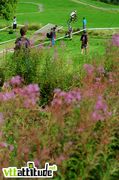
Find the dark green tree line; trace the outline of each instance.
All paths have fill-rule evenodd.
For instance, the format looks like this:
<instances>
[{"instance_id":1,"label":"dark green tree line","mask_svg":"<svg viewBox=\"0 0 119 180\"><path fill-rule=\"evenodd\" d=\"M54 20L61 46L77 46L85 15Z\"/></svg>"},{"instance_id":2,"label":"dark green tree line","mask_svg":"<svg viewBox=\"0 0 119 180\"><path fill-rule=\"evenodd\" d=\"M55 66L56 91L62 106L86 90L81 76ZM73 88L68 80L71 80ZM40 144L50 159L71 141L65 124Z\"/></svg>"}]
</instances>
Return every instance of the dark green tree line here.
<instances>
[{"instance_id":1,"label":"dark green tree line","mask_svg":"<svg viewBox=\"0 0 119 180\"><path fill-rule=\"evenodd\" d=\"M99 1L112 4L119 4L119 0L96 0Z\"/></svg>"}]
</instances>

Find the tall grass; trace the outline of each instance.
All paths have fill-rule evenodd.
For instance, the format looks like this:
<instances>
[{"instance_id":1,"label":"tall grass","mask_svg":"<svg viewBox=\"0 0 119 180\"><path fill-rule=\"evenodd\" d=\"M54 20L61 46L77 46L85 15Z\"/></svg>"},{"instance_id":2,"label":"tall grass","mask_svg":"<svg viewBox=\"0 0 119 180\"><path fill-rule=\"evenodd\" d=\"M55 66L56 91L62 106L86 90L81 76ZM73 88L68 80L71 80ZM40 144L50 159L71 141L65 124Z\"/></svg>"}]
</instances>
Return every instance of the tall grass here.
<instances>
[{"instance_id":1,"label":"tall grass","mask_svg":"<svg viewBox=\"0 0 119 180\"><path fill-rule=\"evenodd\" d=\"M58 170L53 179L61 179L82 180L93 179L97 180L106 179L119 179L119 158L118 154L119 150L119 135L118 131L119 125L119 79L119 74L118 57L119 49L111 45L108 48L104 59L100 60L100 64L93 63L91 64L84 64L78 73L78 68L73 71L71 63L67 64L61 57L53 57L45 51L45 55L41 47L40 52L34 51L30 53L27 57L20 54L20 57L11 58L5 62L7 62L4 73L6 81L4 84L0 93L0 124L1 128L0 133L0 145L1 149L0 154L0 167L16 166L18 167L26 165L26 162L30 160L35 162L36 166L44 166L44 162L54 163L58 165ZM31 68L27 75L25 75L27 68L25 61L28 57ZM20 68L16 69L18 61ZM1 179L3 177L1 171Z\"/></svg>"}]
</instances>

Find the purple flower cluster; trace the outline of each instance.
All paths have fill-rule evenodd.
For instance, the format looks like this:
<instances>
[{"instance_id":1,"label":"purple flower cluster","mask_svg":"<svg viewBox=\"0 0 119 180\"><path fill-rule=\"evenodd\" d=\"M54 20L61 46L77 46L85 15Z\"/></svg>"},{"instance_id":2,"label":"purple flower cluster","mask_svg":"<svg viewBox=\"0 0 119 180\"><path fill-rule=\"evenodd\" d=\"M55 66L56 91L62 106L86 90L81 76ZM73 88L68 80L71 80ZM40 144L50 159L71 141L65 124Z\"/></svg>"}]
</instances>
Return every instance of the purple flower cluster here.
<instances>
[{"instance_id":1,"label":"purple flower cluster","mask_svg":"<svg viewBox=\"0 0 119 180\"><path fill-rule=\"evenodd\" d=\"M12 77L11 81L10 79L10 84L13 86L20 86L23 80L22 79L20 76L14 76L16 77Z\"/></svg>"},{"instance_id":2,"label":"purple flower cluster","mask_svg":"<svg viewBox=\"0 0 119 180\"><path fill-rule=\"evenodd\" d=\"M61 106L62 104L71 105L71 104L76 102L80 102L81 98L81 94L79 90L80 89L74 90L72 90L68 92L62 91L59 89L55 89L54 92L54 98L52 102L52 106L56 106L57 105Z\"/></svg>"},{"instance_id":3,"label":"purple flower cluster","mask_svg":"<svg viewBox=\"0 0 119 180\"><path fill-rule=\"evenodd\" d=\"M95 106L95 110L103 110L103 112L106 112L107 110L107 105L103 100L102 96L98 96L98 99Z\"/></svg>"},{"instance_id":4,"label":"purple flower cluster","mask_svg":"<svg viewBox=\"0 0 119 180\"><path fill-rule=\"evenodd\" d=\"M100 66L96 68L92 65L90 64L84 64L83 69L84 67L84 70L88 73L86 74L90 75L95 71L101 74L104 74L105 72L105 70L103 66Z\"/></svg>"},{"instance_id":5,"label":"purple flower cluster","mask_svg":"<svg viewBox=\"0 0 119 180\"><path fill-rule=\"evenodd\" d=\"M0 111L0 124L2 124L4 120L3 112L2 114Z\"/></svg>"},{"instance_id":6,"label":"purple flower cluster","mask_svg":"<svg viewBox=\"0 0 119 180\"><path fill-rule=\"evenodd\" d=\"M15 98L15 93L13 91L9 91L11 92L0 93L0 101L4 101L2 102L8 101Z\"/></svg>"},{"instance_id":7,"label":"purple flower cluster","mask_svg":"<svg viewBox=\"0 0 119 180\"><path fill-rule=\"evenodd\" d=\"M7 142L0 142L0 147L3 148L10 148L8 149L12 152L14 150L14 146L6 143Z\"/></svg>"},{"instance_id":8,"label":"purple flower cluster","mask_svg":"<svg viewBox=\"0 0 119 180\"><path fill-rule=\"evenodd\" d=\"M110 116L111 114L111 112L108 112L108 107L106 103L104 101L102 96L98 96L98 99L95 105L93 114L92 115L93 120L98 121L98 120L102 120L102 122L105 118Z\"/></svg>"},{"instance_id":9,"label":"purple flower cluster","mask_svg":"<svg viewBox=\"0 0 119 180\"><path fill-rule=\"evenodd\" d=\"M38 85L36 84L31 84L27 86L23 87L18 87L21 86L22 86L22 82L23 82L22 78L19 76L15 76L17 77L13 77L9 82L10 83L4 83L6 84L5 91L7 90L7 92L1 92L0 95L0 102L4 102L15 99L15 98L20 97L21 100L22 98L23 103L26 108L29 108L35 106L39 98L40 93L39 92L40 90ZM14 87L9 89L10 88L8 87L11 85Z\"/></svg>"},{"instance_id":10,"label":"purple flower cluster","mask_svg":"<svg viewBox=\"0 0 119 180\"><path fill-rule=\"evenodd\" d=\"M24 106L27 108L31 108L29 107L35 106L39 98L40 93L39 92L40 90L38 85L36 84L31 84L23 88L20 88L14 89L15 93L19 95L21 97L22 97L24 104Z\"/></svg>"},{"instance_id":11,"label":"purple flower cluster","mask_svg":"<svg viewBox=\"0 0 119 180\"><path fill-rule=\"evenodd\" d=\"M97 70L100 74L104 74L105 72L105 70L103 66L99 66L97 69Z\"/></svg>"},{"instance_id":12,"label":"purple flower cluster","mask_svg":"<svg viewBox=\"0 0 119 180\"><path fill-rule=\"evenodd\" d=\"M89 64L84 64L84 66L83 66L85 70L87 73L88 75L89 73L89 75L93 73L94 69L93 65Z\"/></svg>"},{"instance_id":13,"label":"purple flower cluster","mask_svg":"<svg viewBox=\"0 0 119 180\"><path fill-rule=\"evenodd\" d=\"M114 36L113 34L112 41L113 45L115 46L119 46L119 34L115 34Z\"/></svg>"}]
</instances>

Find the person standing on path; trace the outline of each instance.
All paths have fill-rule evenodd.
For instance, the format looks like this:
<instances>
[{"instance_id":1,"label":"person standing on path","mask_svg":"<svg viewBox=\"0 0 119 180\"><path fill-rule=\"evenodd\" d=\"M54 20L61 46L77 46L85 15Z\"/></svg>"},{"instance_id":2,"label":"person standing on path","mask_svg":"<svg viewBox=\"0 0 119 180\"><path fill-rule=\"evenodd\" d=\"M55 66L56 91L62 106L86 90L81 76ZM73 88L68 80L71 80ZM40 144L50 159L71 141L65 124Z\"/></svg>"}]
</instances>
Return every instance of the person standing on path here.
<instances>
[{"instance_id":1,"label":"person standing on path","mask_svg":"<svg viewBox=\"0 0 119 180\"><path fill-rule=\"evenodd\" d=\"M85 17L83 17L83 29L86 33L86 29L87 21Z\"/></svg>"},{"instance_id":2,"label":"person standing on path","mask_svg":"<svg viewBox=\"0 0 119 180\"><path fill-rule=\"evenodd\" d=\"M71 26L69 28L69 36L70 40L72 40L72 36L73 30Z\"/></svg>"},{"instance_id":3,"label":"person standing on path","mask_svg":"<svg viewBox=\"0 0 119 180\"><path fill-rule=\"evenodd\" d=\"M56 35L56 26L52 28L51 29L50 35L51 37L51 46L54 46L55 45Z\"/></svg>"},{"instance_id":4,"label":"person standing on path","mask_svg":"<svg viewBox=\"0 0 119 180\"><path fill-rule=\"evenodd\" d=\"M13 29L16 30L17 26L17 20L15 16L14 15L13 24Z\"/></svg>"}]
</instances>

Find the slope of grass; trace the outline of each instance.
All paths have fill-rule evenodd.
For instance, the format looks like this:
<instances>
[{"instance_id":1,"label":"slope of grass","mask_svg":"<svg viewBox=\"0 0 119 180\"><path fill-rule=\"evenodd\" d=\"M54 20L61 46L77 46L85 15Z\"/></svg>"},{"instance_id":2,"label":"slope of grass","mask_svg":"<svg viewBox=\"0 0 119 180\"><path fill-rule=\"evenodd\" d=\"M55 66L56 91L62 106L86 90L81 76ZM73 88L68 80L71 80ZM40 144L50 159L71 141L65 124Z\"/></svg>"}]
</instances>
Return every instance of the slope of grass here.
<instances>
[{"instance_id":1,"label":"slope of grass","mask_svg":"<svg viewBox=\"0 0 119 180\"><path fill-rule=\"evenodd\" d=\"M77 9L79 19L78 22L73 25L73 26L78 27L82 27L82 18L84 15L87 19L88 23L88 27L107 27L118 26L119 22L118 13L114 12L107 12L92 8L84 5L78 4L69 0L63 0L65 1L59 0L55 1L55 0L50 1L48 0L40 0L40 4L44 5L43 6L43 12L30 15L28 14L21 15L17 15L18 23L27 23L25 22L32 23L42 23L43 25L48 23L50 22L56 24L62 25L66 27L67 25L67 21L69 17L70 12L75 9ZM38 7L32 4L23 4L25 5L18 4L17 12L19 13L26 12L32 12L36 10L37 8ZM39 1L37 0L36 0L32 2L39 3ZM24 1L20 0L19 3L23 2ZM29 0L25 0L25 2L29 2ZM1 20L0 21L2 23L5 21ZM102 6L102 3L100 3L100 6ZM118 9L118 6L114 6L117 7ZM109 6L110 7L108 4L107 7ZM99 6L99 1L98 4Z\"/></svg>"}]
</instances>

